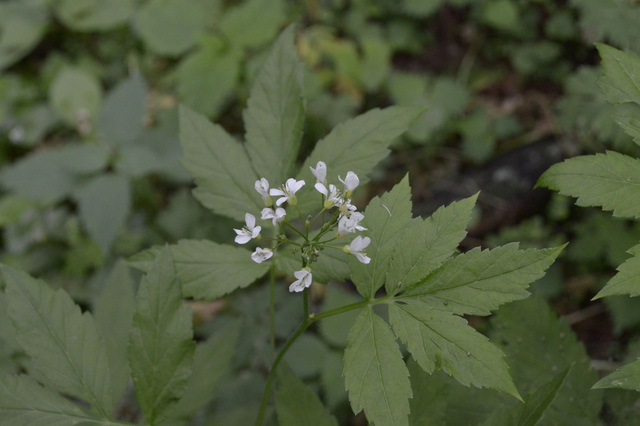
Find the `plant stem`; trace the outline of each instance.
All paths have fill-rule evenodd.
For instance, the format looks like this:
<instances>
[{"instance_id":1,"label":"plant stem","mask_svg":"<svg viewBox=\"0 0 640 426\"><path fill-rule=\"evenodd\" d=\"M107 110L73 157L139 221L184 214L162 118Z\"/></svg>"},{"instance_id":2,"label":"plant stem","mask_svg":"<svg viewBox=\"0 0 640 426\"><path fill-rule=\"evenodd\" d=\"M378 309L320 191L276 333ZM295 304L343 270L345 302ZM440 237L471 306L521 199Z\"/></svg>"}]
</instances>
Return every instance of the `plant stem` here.
<instances>
[{"instance_id":1,"label":"plant stem","mask_svg":"<svg viewBox=\"0 0 640 426\"><path fill-rule=\"evenodd\" d=\"M275 320L275 265L272 263L270 267L270 273L269 277L270 283L270 304L269 308L270 318L270 342L271 350L270 359L272 363L274 358L275 352L276 343Z\"/></svg>"}]
</instances>

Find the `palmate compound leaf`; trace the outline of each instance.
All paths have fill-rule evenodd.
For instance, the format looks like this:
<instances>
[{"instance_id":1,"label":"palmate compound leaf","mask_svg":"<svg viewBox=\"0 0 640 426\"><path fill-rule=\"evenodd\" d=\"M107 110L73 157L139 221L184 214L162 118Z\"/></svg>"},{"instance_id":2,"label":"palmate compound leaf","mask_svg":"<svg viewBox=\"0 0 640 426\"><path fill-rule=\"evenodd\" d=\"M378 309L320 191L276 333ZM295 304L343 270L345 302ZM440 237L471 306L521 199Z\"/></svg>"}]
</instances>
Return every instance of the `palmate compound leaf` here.
<instances>
[{"instance_id":1,"label":"palmate compound leaf","mask_svg":"<svg viewBox=\"0 0 640 426\"><path fill-rule=\"evenodd\" d=\"M504 354L485 337L468 325L466 320L453 314L432 309L430 305L412 299L403 304L390 304L389 309L389 318L394 331L421 367L430 374L440 368L466 386L487 387L495 389L521 399L509 374L507 364L503 361Z\"/></svg>"},{"instance_id":2,"label":"palmate compound leaf","mask_svg":"<svg viewBox=\"0 0 640 426\"><path fill-rule=\"evenodd\" d=\"M83 314L80 309L62 289L55 291L42 281L34 279L27 274L7 266L0 269L6 288L8 313L14 325L18 342L30 358L27 364L30 375L50 388L62 393L76 397L89 403L102 418L108 418L108 413L112 406L112 394L109 363L104 344L99 337L92 317L87 313Z\"/></svg>"},{"instance_id":3,"label":"palmate compound leaf","mask_svg":"<svg viewBox=\"0 0 640 426\"><path fill-rule=\"evenodd\" d=\"M575 157L554 165L545 172L540 178L537 185L558 191L562 194L577 197L576 204L580 206L599 206L608 211L613 211L614 216L630 218L640 218L640 212L640 160L611 150L605 153Z\"/></svg>"},{"instance_id":4,"label":"palmate compound leaf","mask_svg":"<svg viewBox=\"0 0 640 426\"><path fill-rule=\"evenodd\" d=\"M184 392L191 370L195 344L193 340L192 319L191 311L183 304L180 286L175 273L170 251L165 247L154 262L151 269L142 280L137 296L137 300L129 342L129 362L135 387L137 399L148 423L153 424L170 414L172 405L178 401Z\"/></svg>"},{"instance_id":5,"label":"palmate compound leaf","mask_svg":"<svg viewBox=\"0 0 640 426\"><path fill-rule=\"evenodd\" d=\"M429 304L436 309L457 314L487 315L502 304L516 300L526 298L529 294L525 289L532 283L543 276L545 271L560 253L564 246L541 250L535 249L519 250L516 242L490 250L481 250L477 248L453 258L427 277L420 283L396 298L397 300L410 299L417 299Z\"/></svg>"},{"instance_id":6,"label":"palmate compound leaf","mask_svg":"<svg viewBox=\"0 0 640 426\"><path fill-rule=\"evenodd\" d=\"M409 400L412 396L411 386L408 378L409 374L396 340L388 324L368 307L362 310L349 334L348 344L345 350L343 374L345 378L345 383L352 409L356 413L364 410L366 416L369 421L377 425L408 425Z\"/></svg>"},{"instance_id":7,"label":"palmate compound leaf","mask_svg":"<svg viewBox=\"0 0 640 426\"><path fill-rule=\"evenodd\" d=\"M371 242L366 251L371 260L369 264L362 264L354 258L350 259L351 277L359 293L366 299L371 299L379 288L384 284L385 276L389 269L389 265L392 253L404 230L411 220L412 206L408 175L392 189L392 190L372 200L364 211L365 218L363 224L369 229L361 234L371 238Z\"/></svg>"},{"instance_id":8,"label":"palmate compound leaf","mask_svg":"<svg viewBox=\"0 0 640 426\"><path fill-rule=\"evenodd\" d=\"M596 295L592 300L614 295L621 295L640 296L640 244L638 244L627 251L634 257L629 258L617 268L618 272Z\"/></svg>"},{"instance_id":9,"label":"palmate compound leaf","mask_svg":"<svg viewBox=\"0 0 640 426\"><path fill-rule=\"evenodd\" d=\"M259 195L255 190L255 182L257 178L244 147L224 130L221 126L213 124L205 117L182 105L180 109L180 140L184 155L182 163L194 179L197 186L193 195L206 207L211 209L217 213L243 222L246 211L257 215L264 206Z\"/></svg>"},{"instance_id":10,"label":"palmate compound leaf","mask_svg":"<svg viewBox=\"0 0 640 426\"><path fill-rule=\"evenodd\" d=\"M256 78L243 116L246 128L246 147L254 167L259 177L265 178L274 186L281 186L292 174L301 139L304 120L304 100L302 96L302 62L298 57L294 42L294 32L291 25L280 36L273 46Z\"/></svg>"},{"instance_id":11,"label":"palmate compound leaf","mask_svg":"<svg viewBox=\"0 0 640 426\"><path fill-rule=\"evenodd\" d=\"M54 392L45 388L28 376L14 376L1 372L0 377L0 424L7 426L64 426L76 424L91 424L108 425L125 424L101 419L87 414L76 404Z\"/></svg>"},{"instance_id":12,"label":"palmate compound leaf","mask_svg":"<svg viewBox=\"0 0 640 426\"><path fill-rule=\"evenodd\" d=\"M453 253L466 234L466 227L469 221L477 197L476 195L440 208L430 217L424 220L420 219L415 219L406 227L393 252L389 270L386 276L386 290L388 294L395 294L417 283L444 263Z\"/></svg>"}]
</instances>

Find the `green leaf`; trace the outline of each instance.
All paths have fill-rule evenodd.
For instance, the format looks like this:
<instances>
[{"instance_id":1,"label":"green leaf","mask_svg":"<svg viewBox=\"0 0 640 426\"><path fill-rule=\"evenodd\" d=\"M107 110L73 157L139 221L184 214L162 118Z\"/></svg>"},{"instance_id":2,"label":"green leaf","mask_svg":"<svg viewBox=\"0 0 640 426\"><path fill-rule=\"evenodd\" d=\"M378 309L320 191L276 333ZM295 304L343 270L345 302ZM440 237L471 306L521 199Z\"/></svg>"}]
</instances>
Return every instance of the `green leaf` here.
<instances>
[{"instance_id":1,"label":"green leaf","mask_svg":"<svg viewBox=\"0 0 640 426\"><path fill-rule=\"evenodd\" d=\"M381 425L408 425L409 399L412 395L407 369L393 334L388 324L370 309L364 309L358 317L349 335L349 342L345 351L343 374L352 409L356 414L364 409L365 414L370 422Z\"/></svg>"},{"instance_id":2,"label":"green leaf","mask_svg":"<svg viewBox=\"0 0 640 426\"><path fill-rule=\"evenodd\" d=\"M495 389L521 399L509 374L507 365L503 360L504 354L485 337L468 325L466 320L458 316L432 309L426 304L412 301L406 304L390 304L389 319L395 332L421 367L430 374L440 368L466 386L487 387Z\"/></svg>"},{"instance_id":3,"label":"green leaf","mask_svg":"<svg viewBox=\"0 0 640 426\"><path fill-rule=\"evenodd\" d=\"M76 196L79 206L81 220L91 236L99 245L104 253L108 252L118 233L124 225L129 213L131 201L131 195L128 181L124 177L113 174L105 174L93 178L77 192Z\"/></svg>"},{"instance_id":4,"label":"green leaf","mask_svg":"<svg viewBox=\"0 0 640 426\"><path fill-rule=\"evenodd\" d=\"M76 31L104 31L112 29L117 26L123 24L133 15L134 9L134 2L131 0L111 0L106 2L101 0L61 0L55 3L55 10L60 20L69 28Z\"/></svg>"},{"instance_id":5,"label":"green leaf","mask_svg":"<svg viewBox=\"0 0 640 426\"><path fill-rule=\"evenodd\" d=\"M137 30L149 49L158 54L168 56L178 56L185 52L195 44L198 38L205 30L209 14L205 2L195 1L185 2L181 0L149 0L138 9L135 20Z\"/></svg>"},{"instance_id":6,"label":"green leaf","mask_svg":"<svg viewBox=\"0 0 640 426\"><path fill-rule=\"evenodd\" d=\"M181 61L176 71L176 88L180 98L187 105L197 111L208 116L217 116L228 98L232 95L239 77L239 70L240 56L234 51L223 51L220 40L214 39L216 43L210 42L206 44L203 42L201 48L188 56Z\"/></svg>"},{"instance_id":7,"label":"green leaf","mask_svg":"<svg viewBox=\"0 0 640 426\"><path fill-rule=\"evenodd\" d=\"M237 289L246 287L267 272L269 268L268 263L258 264L251 260L251 252L244 248L218 244L210 241L182 240L176 245L171 246L177 276L182 284L182 290L185 297L192 297L197 299L210 300L216 299Z\"/></svg>"},{"instance_id":8,"label":"green leaf","mask_svg":"<svg viewBox=\"0 0 640 426\"><path fill-rule=\"evenodd\" d=\"M99 339L93 318L88 314L82 314L79 308L63 290L54 291L45 282L34 279L25 273L6 266L0 269L6 287L8 311L14 325L18 342L29 356L28 369L33 378L60 392L77 397L87 402L105 419L112 406L112 391L108 358L103 342Z\"/></svg>"},{"instance_id":9,"label":"green leaf","mask_svg":"<svg viewBox=\"0 0 640 426\"><path fill-rule=\"evenodd\" d=\"M609 102L618 103L633 102L640 105L640 59L636 56L606 45L599 43L595 43L602 60L602 67L605 75L601 81L601 87L605 94Z\"/></svg>"},{"instance_id":10,"label":"green leaf","mask_svg":"<svg viewBox=\"0 0 640 426\"><path fill-rule=\"evenodd\" d=\"M604 153L575 157L550 167L540 178L537 184L558 191L562 194L577 197L576 204L580 206L599 206L608 211L613 211L614 216L633 218L640 218L640 212L640 159L635 158L612 151Z\"/></svg>"},{"instance_id":11,"label":"green leaf","mask_svg":"<svg viewBox=\"0 0 640 426\"><path fill-rule=\"evenodd\" d=\"M90 122L94 120L102 102L102 91L98 79L93 75L80 68L67 66L61 69L56 75L49 89L49 100L52 107L56 113L66 121L68 125L75 126L86 121Z\"/></svg>"},{"instance_id":12,"label":"green leaf","mask_svg":"<svg viewBox=\"0 0 640 426\"><path fill-rule=\"evenodd\" d=\"M336 250L326 250L318 257L318 261L313 264L313 278L315 282L323 283L327 283L331 281L343 281L348 279L350 272L349 263L349 259L344 252ZM301 266L301 259L299 253L295 253L291 250L282 250L274 259L277 269L284 274L292 276L294 272L300 270Z\"/></svg>"},{"instance_id":13,"label":"green leaf","mask_svg":"<svg viewBox=\"0 0 640 426\"><path fill-rule=\"evenodd\" d=\"M459 314L487 315L502 304L527 297L529 294L525 289L532 283L543 276L545 271L553 262L563 248L518 250L518 245L514 243L490 250L481 250L477 248L454 258L430 275L421 283L406 292L398 298L416 298L431 304L433 308Z\"/></svg>"},{"instance_id":14,"label":"green leaf","mask_svg":"<svg viewBox=\"0 0 640 426\"><path fill-rule=\"evenodd\" d=\"M127 361L127 348L133 315L135 309L134 290L135 285L128 268L124 262L119 261L112 269L99 296L95 299L94 308L94 316L98 335L104 339L109 360L112 387L113 391L112 400L117 404L122 398L130 379L130 371Z\"/></svg>"},{"instance_id":15,"label":"green leaf","mask_svg":"<svg viewBox=\"0 0 640 426\"><path fill-rule=\"evenodd\" d=\"M335 347L342 348L346 346L348 341L348 334L359 312L358 310L353 310L323 319L318 324L318 329L323 338L329 343ZM322 308L323 312L353 304L361 301L360 297L353 292L333 286L327 286ZM315 270L314 272L314 280L315 278Z\"/></svg>"},{"instance_id":16,"label":"green leaf","mask_svg":"<svg viewBox=\"0 0 640 426\"><path fill-rule=\"evenodd\" d=\"M286 17L284 7L282 0L249 0L238 4L234 7L227 10L221 18L219 29L226 37L234 49L251 48L255 48L273 39Z\"/></svg>"},{"instance_id":17,"label":"green leaf","mask_svg":"<svg viewBox=\"0 0 640 426\"><path fill-rule=\"evenodd\" d=\"M466 227L471 217L471 214L478 194L445 207L441 207L429 218L424 220L416 219L407 226L393 252L389 270L386 277L386 290L388 294L395 294L408 288L417 283L438 267L453 254L458 245L466 235Z\"/></svg>"},{"instance_id":18,"label":"green leaf","mask_svg":"<svg viewBox=\"0 0 640 426\"><path fill-rule=\"evenodd\" d=\"M193 194L202 204L218 213L243 222L246 211L256 214L264 207L259 195L255 190L255 182L258 178L252 167L244 147L230 136L222 127L213 124L201 115L182 105L180 109L180 140L184 153L183 164L195 180L197 186Z\"/></svg>"},{"instance_id":19,"label":"green leaf","mask_svg":"<svg viewBox=\"0 0 640 426\"><path fill-rule=\"evenodd\" d=\"M123 143L130 142L134 140L139 136L143 129L143 121L147 112L146 101L147 90L145 82L140 74L136 74L131 77L119 83L108 95L103 104L97 120L97 128L110 142Z\"/></svg>"},{"instance_id":20,"label":"green leaf","mask_svg":"<svg viewBox=\"0 0 640 426\"><path fill-rule=\"evenodd\" d=\"M629 258L617 268L618 273L600 290L592 300L614 295L625 295L636 296L640 295L640 286L637 279L640 278L640 243L627 251L634 257Z\"/></svg>"},{"instance_id":21,"label":"green leaf","mask_svg":"<svg viewBox=\"0 0 640 426\"><path fill-rule=\"evenodd\" d=\"M13 376L0 372L0 423L7 426L66 426L72 424L100 424L107 425L113 423L87 415L73 402L43 387L34 380L27 376Z\"/></svg>"},{"instance_id":22,"label":"green leaf","mask_svg":"<svg viewBox=\"0 0 640 426\"><path fill-rule=\"evenodd\" d=\"M366 299L371 299L379 288L384 284L385 276L390 267L390 261L393 250L399 241L403 231L410 221L412 205L408 176L404 177L392 190L372 200L364 211L365 218L363 222L368 229L362 234L371 238L371 242L366 251L371 260L369 264L363 264L354 259L349 260L352 272L351 276L359 293Z\"/></svg>"},{"instance_id":23,"label":"green leaf","mask_svg":"<svg viewBox=\"0 0 640 426\"><path fill-rule=\"evenodd\" d=\"M516 424L524 426L534 426L538 424L555 399L568 376L571 367L567 367L553 379L549 382L541 386L526 400L525 405L520 408L520 414Z\"/></svg>"},{"instance_id":24,"label":"green leaf","mask_svg":"<svg viewBox=\"0 0 640 426\"><path fill-rule=\"evenodd\" d=\"M304 120L304 101L302 97L302 61L298 58L294 40L294 28L289 26L281 35L271 49L256 78L251 91L247 107L243 114L246 130L246 146L252 165L260 178L266 178L272 186L280 186L291 176L301 140Z\"/></svg>"},{"instance_id":25,"label":"green leaf","mask_svg":"<svg viewBox=\"0 0 640 426\"><path fill-rule=\"evenodd\" d=\"M0 5L0 71L10 66L26 55L40 40L44 34L49 20L49 15L47 12L46 5L39 2L20 0L22 1L7 1Z\"/></svg>"},{"instance_id":26,"label":"green leaf","mask_svg":"<svg viewBox=\"0 0 640 426\"><path fill-rule=\"evenodd\" d=\"M314 425L323 426L338 425L337 421L326 409L316 394L300 380L286 363L281 363L278 369L277 376L276 407L276 412L278 416L278 424L282 426Z\"/></svg>"},{"instance_id":27,"label":"green leaf","mask_svg":"<svg viewBox=\"0 0 640 426\"><path fill-rule=\"evenodd\" d=\"M183 393L190 373L195 345L193 340L192 317L190 309L183 304L180 286L175 273L169 249L165 247L153 264L152 268L143 279L138 292L132 330L129 342L129 362L135 387L137 399L148 423L153 424L170 414L172 406L179 400Z\"/></svg>"},{"instance_id":28,"label":"green leaf","mask_svg":"<svg viewBox=\"0 0 640 426\"><path fill-rule=\"evenodd\" d=\"M82 144L70 143L54 149L50 151L55 157L53 160L64 170L75 175L83 175L90 174L102 171L107 166L111 153L107 146L97 143L84 143ZM47 181L41 176L42 183Z\"/></svg>"},{"instance_id":29,"label":"green leaf","mask_svg":"<svg viewBox=\"0 0 640 426\"><path fill-rule=\"evenodd\" d=\"M640 360L637 360L621 367L615 371L597 382L593 387L594 389L613 388L633 390L640 393Z\"/></svg>"}]
</instances>

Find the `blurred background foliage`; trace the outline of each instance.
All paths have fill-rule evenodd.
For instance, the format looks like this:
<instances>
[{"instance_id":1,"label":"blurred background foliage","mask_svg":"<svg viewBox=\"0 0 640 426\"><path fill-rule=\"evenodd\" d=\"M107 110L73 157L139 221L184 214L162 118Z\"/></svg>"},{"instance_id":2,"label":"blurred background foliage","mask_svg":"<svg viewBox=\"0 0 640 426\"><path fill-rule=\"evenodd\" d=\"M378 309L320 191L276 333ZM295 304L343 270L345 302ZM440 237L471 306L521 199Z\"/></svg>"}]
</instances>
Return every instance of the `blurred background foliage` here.
<instances>
[{"instance_id":1,"label":"blurred background foliage","mask_svg":"<svg viewBox=\"0 0 640 426\"><path fill-rule=\"evenodd\" d=\"M521 241L522 246L547 247L571 241L565 255L532 290L568 319L592 359L616 362L629 355L626 346L640 335L640 303L634 298L611 298L595 303L588 302L628 255L624 252L640 239L640 226L591 209L574 208L572 200L533 188L541 172L561 158L611 149L635 155L639 149L611 118L614 107L607 103L597 84L601 72L594 42L604 42L638 55L640 2L628 0L305 0L7 0L0 2L0 262L17 266L64 289L89 308L118 261L151 246L186 238L204 238L231 243L233 223L206 210L190 195L190 179L179 163L181 153L177 138L176 105L183 103L215 120L232 133L243 134L242 113L254 75L272 41L284 26L296 22L298 51L305 64L306 127L301 158L335 125L366 110L389 105L426 105L430 108L394 146L393 154L375 170L369 190L361 192L359 206L410 172L417 214L427 215L440 205L482 190L478 211L465 248ZM264 366L268 348L264 288L257 287L229 300L192 304L200 337L209 336L240 312L254 311L244 324L235 365ZM338 369L346 326L328 321L290 353L290 365L299 376L314 383L330 408L349 414ZM238 376L211 409L222 424L241 424L243 411L227 411L228 401L256 390L259 373ZM301 314L283 290L279 336L286 337ZM317 304L331 308L351 299L349 291L339 286L313 295ZM19 356L8 343L0 356L2 368L13 369Z\"/></svg>"}]
</instances>

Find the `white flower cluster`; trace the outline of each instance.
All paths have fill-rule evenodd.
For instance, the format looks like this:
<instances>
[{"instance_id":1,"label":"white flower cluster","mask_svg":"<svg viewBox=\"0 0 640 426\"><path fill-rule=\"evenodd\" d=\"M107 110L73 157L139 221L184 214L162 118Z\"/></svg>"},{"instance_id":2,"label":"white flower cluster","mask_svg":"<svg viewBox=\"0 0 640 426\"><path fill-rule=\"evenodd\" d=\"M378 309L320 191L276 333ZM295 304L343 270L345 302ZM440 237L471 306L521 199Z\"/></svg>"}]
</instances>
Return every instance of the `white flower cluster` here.
<instances>
[{"instance_id":1,"label":"white flower cluster","mask_svg":"<svg viewBox=\"0 0 640 426\"><path fill-rule=\"evenodd\" d=\"M327 182L327 168L325 162L319 161L315 168L310 167L311 172L316 178L315 188L323 197L323 212L337 206L335 221L329 224L334 227L337 220L337 230L336 237L329 241L344 237L349 234L367 229L359 223L365 218L351 202L351 195L360 182L358 176L350 170L344 179L338 178L343 185L343 193L334 185ZM271 220L274 227L278 227L286 219L286 211L282 206L285 202L292 206L297 206L296 194L305 184L304 180L289 179L279 188L271 188L267 179L263 178L255 182L255 189L260 195L266 207L261 212L261 220ZM241 229L233 229L236 233L235 242L239 244L245 244L253 239L260 239L261 226L256 226L256 217L249 213L245 213L245 226ZM368 264L371 260L364 251L371 241L369 237L357 236L350 244L341 248L345 253L354 255L361 263ZM289 287L290 292L299 292L310 286L312 282L312 275L308 260L303 260L303 268L294 273L296 280ZM274 254L273 249L257 247L250 257L257 263L261 263L271 258ZM310 242L306 235L306 247L322 246L331 246L316 241ZM272 197L278 197L274 204Z\"/></svg>"}]
</instances>

